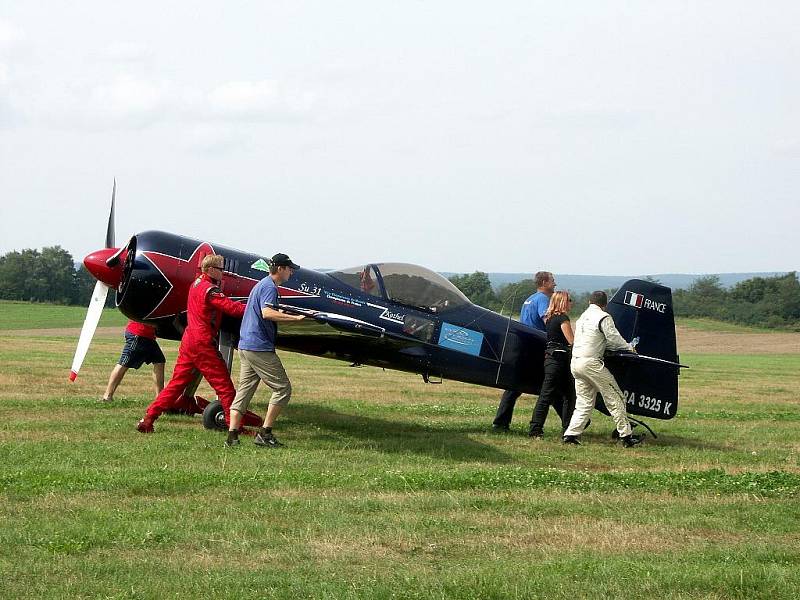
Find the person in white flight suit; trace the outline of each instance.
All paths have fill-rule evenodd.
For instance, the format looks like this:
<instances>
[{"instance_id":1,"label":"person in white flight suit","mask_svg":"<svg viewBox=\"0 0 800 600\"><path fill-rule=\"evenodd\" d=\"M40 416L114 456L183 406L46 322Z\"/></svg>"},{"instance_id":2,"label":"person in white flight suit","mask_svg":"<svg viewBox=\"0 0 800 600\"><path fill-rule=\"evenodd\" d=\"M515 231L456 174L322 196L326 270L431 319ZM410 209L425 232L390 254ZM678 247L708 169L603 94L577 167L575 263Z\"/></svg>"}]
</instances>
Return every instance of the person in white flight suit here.
<instances>
[{"instance_id":1,"label":"person in white flight suit","mask_svg":"<svg viewBox=\"0 0 800 600\"><path fill-rule=\"evenodd\" d=\"M600 393L615 423L620 439L625 447L631 447L641 443L642 438L632 434L630 422L627 417L624 397L614 377L605 366L603 360L606 350L623 350L635 352L634 347L623 338L616 328L612 317L605 310L608 300L605 292L595 291L590 295L589 306L576 322L575 334L570 367L575 380L576 392L576 400L575 409L569 425L563 436L563 443L580 445L579 437L585 428L595 404L596 393Z\"/></svg>"}]
</instances>

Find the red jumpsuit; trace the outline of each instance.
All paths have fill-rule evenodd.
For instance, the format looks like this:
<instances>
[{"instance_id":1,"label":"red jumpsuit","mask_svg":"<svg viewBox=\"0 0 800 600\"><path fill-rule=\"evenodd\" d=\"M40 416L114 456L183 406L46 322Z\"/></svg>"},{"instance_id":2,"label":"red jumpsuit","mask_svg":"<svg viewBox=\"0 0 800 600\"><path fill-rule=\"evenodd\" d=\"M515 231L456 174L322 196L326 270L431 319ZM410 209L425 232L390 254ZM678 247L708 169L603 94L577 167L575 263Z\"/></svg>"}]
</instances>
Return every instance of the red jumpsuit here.
<instances>
[{"instance_id":1,"label":"red jumpsuit","mask_svg":"<svg viewBox=\"0 0 800 600\"><path fill-rule=\"evenodd\" d=\"M152 424L164 411L181 408L182 394L195 377L195 369L201 373L215 391L222 405L227 423L229 419L230 406L235 396L235 390L226 365L218 349L217 338L223 314L239 318L243 316L246 306L231 300L225 296L209 275L204 273L190 287L187 303L187 326L184 332L179 349L179 353L172 376L168 384L152 403L148 406L145 417L140 425L140 430L152 431Z\"/></svg>"}]
</instances>

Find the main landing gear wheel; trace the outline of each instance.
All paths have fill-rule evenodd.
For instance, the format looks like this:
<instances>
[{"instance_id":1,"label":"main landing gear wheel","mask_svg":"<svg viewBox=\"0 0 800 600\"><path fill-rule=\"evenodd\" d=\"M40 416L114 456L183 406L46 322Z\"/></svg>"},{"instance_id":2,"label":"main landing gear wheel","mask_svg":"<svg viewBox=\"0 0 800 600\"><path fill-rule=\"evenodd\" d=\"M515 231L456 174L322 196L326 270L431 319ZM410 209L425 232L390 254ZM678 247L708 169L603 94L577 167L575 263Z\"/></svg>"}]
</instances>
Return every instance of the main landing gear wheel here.
<instances>
[{"instance_id":1,"label":"main landing gear wheel","mask_svg":"<svg viewBox=\"0 0 800 600\"><path fill-rule=\"evenodd\" d=\"M217 400L210 402L203 412L203 424L206 429L226 431L228 428L225 421L224 411L220 401Z\"/></svg>"}]
</instances>

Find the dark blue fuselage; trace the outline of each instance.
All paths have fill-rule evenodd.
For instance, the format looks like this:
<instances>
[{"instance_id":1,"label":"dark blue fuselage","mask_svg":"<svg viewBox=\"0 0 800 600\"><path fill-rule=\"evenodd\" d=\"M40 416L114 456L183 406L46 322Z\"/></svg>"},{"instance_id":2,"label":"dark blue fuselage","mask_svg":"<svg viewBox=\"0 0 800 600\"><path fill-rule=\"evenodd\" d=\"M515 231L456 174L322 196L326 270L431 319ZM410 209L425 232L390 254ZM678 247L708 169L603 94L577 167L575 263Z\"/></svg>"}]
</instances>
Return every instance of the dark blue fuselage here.
<instances>
[{"instance_id":1,"label":"dark blue fuselage","mask_svg":"<svg viewBox=\"0 0 800 600\"><path fill-rule=\"evenodd\" d=\"M542 383L545 334L473 304L441 276L417 266L398 264L365 264L362 271L325 273L301 268L279 290L282 308L308 315L302 322L278 327L278 348L314 355L499 388L537 394ZM185 290L197 275L201 258L208 253L222 254L227 260L221 288L231 298L246 298L255 283L267 275L265 257L162 232L150 231L136 235L130 240L122 281L116 295L117 307L130 318L157 325L159 337L180 339L185 320ZM228 318L222 328L234 335L238 333L239 321Z\"/></svg>"}]
</instances>

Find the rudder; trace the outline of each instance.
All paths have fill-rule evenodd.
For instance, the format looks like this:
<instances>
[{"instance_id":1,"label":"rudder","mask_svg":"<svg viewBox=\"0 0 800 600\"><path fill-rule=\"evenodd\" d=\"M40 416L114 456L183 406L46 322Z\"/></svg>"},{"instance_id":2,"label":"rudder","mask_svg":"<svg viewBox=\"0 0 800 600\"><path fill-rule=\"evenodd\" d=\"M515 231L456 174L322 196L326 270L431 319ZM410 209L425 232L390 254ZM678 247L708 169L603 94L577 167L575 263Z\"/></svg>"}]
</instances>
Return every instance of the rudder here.
<instances>
[{"instance_id":1,"label":"rudder","mask_svg":"<svg viewBox=\"0 0 800 600\"><path fill-rule=\"evenodd\" d=\"M623 391L628 413L661 419L671 419L676 415L678 404L678 376L679 372L677 347L671 289L654 282L635 279L626 282L612 297L606 310L611 314L620 333L628 341L639 338L636 349L640 356L630 355L607 356L606 363ZM648 356L659 360L647 360Z\"/></svg>"}]
</instances>

